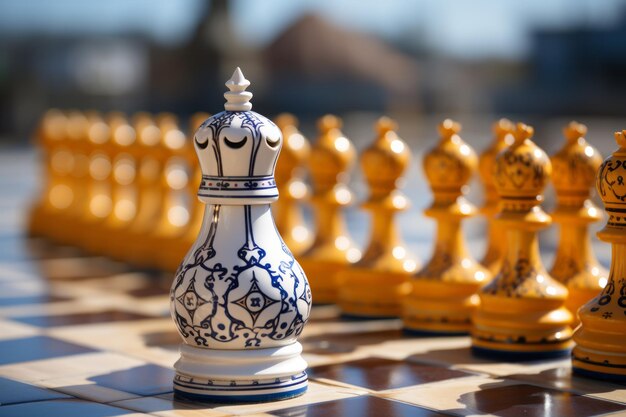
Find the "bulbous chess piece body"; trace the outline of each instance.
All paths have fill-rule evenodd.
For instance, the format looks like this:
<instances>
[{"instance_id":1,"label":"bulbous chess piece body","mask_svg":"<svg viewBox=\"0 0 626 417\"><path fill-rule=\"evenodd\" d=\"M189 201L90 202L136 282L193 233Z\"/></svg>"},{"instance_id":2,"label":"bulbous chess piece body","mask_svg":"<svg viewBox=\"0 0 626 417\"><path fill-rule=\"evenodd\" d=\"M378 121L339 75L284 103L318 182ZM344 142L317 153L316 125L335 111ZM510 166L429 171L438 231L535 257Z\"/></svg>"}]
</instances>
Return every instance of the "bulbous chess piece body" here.
<instances>
[{"instance_id":1,"label":"bulbous chess piece body","mask_svg":"<svg viewBox=\"0 0 626 417\"><path fill-rule=\"evenodd\" d=\"M514 139L513 135L514 125L509 119L499 119L493 126L494 138L492 144L479 156L479 172L482 183L484 187L485 203L481 208L481 212L487 219L487 226L488 230L487 237L487 248L481 262L493 275L498 271L505 253L506 233L502 225L493 219L499 211L499 197L495 187L493 176L493 169L497 155L513 143Z\"/></svg>"},{"instance_id":2,"label":"bulbous chess piece body","mask_svg":"<svg viewBox=\"0 0 626 417\"><path fill-rule=\"evenodd\" d=\"M401 315L402 301L410 290L409 277L417 267L417 262L402 240L395 224L395 215L408 207L408 199L402 194L397 185L410 161L410 151L407 145L396 133L397 126L394 121L386 117L382 117L376 122L377 138L362 154L360 159L363 172L369 186L370 194L363 207L371 212L372 224L370 241L361 259L352 266L343 270L339 274L340 289L339 296L339 303L342 313L349 316L366 318L379 317L397 317Z\"/></svg>"},{"instance_id":3,"label":"bulbous chess piece body","mask_svg":"<svg viewBox=\"0 0 626 417\"><path fill-rule=\"evenodd\" d=\"M579 308L597 295L608 281L608 272L598 262L593 252L588 232L588 224L600 220L601 216L600 212L590 199L590 193L598 169L602 162L602 158L597 150L588 144L584 137L587 130L586 126L572 121L564 130L566 144L550 158L554 169L552 178L556 192L558 205L551 217L560 225L560 239L554 262L550 275L566 286L569 292L566 306L574 316L574 323L578 325L577 312Z\"/></svg>"},{"instance_id":4,"label":"bulbous chess piece body","mask_svg":"<svg viewBox=\"0 0 626 417\"><path fill-rule=\"evenodd\" d=\"M473 317L472 346L474 354L491 358L498 357L509 360L528 360L563 356L568 355L572 345L570 324L573 316L564 306L568 293L566 288L547 273L541 261L537 235L537 231L550 224L551 218L540 208L541 194L551 174L551 164L546 154L530 140L533 133L533 128L520 123L515 130L515 142L497 156L494 171L495 185L501 200L501 211L496 219L507 229L506 253L499 271L491 282L479 290L480 304Z\"/></svg>"},{"instance_id":5,"label":"bulbous chess piece body","mask_svg":"<svg viewBox=\"0 0 626 417\"><path fill-rule=\"evenodd\" d=\"M299 259L310 280L316 303L337 303L339 289L341 285L339 273L360 259L361 254L349 237L341 209L351 203L353 197L347 185L347 175L355 159L355 149L349 139L345 137L341 131L341 120L334 115L326 115L318 121L320 136L312 148L309 164L313 187L312 203L316 219L316 232L314 241L310 248L301 255Z\"/></svg>"},{"instance_id":6,"label":"bulbous chess piece body","mask_svg":"<svg viewBox=\"0 0 626 417\"><path fill-rule=\"evenodd\" d=\"M461 220L475 213L475 208L464 197L464 189L477 165L477 158L474 152L461 138L458 134L461 128L460 124L448 119L439 124L440 142L425 155L423 165L434 196L433 203L424 213L437 221L437 232L433 255L425 267L416 273L410 281L412 288L404 303L403 318L405 329L411 332L422 333L451 334L468 333L471 326L471 316L478 303L477 290L492 277L490 272L472 258L467 249L462 235Z\"/></svg>"},{"instance_id":7,"label":"bulbous chess piece body","mask_svg":"<svg viewBox=\"0 0 626 417\"><path fill-rule=\"evenodd\" d=\"M170 294L172 316L184 341L181 347L181 357L176 363L175 394L201 400L229 402L278 400L302 394L307 388L306 362L301 357L302 346L296 340L308 318L311 304L311 294L305 275L277 232L269 206L278 196L272 171L282 143L281 132L270 120L250 110L251 93L244 91L249 83L238 68L226 85L231 91L226 93L226 110L207 119L196 132L194 142L203 175L198 195L206 207L200 234L178 269Z\"/></svg>"},{"instance_id":8,"label":"bulbous chess piece body","mask_svg":"<svg viewBox=\"0 0 626 417\"><path fill-rule=\"evenodd\" d=\"M611 266L607 283L597 296L580 308L579 313L581 324L576 330L574 337L576 344L572 353L572 363L574 372L580 375L625 383L626 379L626 280L626 214L626 186L624 182L626 175L626 130L614 134L619 148L604 161L597 174L596 186L609 216L606 226L598 233L598 237L612 245Z\"/></svg>"}]
</instances>

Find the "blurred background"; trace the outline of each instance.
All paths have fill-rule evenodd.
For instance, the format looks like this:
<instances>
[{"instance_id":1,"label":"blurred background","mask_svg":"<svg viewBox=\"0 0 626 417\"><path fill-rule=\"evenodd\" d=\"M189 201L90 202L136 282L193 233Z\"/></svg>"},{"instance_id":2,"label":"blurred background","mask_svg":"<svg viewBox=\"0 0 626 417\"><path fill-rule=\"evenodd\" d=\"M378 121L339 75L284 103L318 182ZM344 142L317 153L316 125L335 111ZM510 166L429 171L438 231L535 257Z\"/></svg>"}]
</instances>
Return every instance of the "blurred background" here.
<instances>
[{"instance_id":1,"label":"blurred background","mask_svg":"<svg viewBox=\"0 0 626 417\"><path fill-rule=\"evenodd\" d=\"M125 111L171 111L183 117L197 111L217 112L222 107L224 83L238 64L253 83L255 109L269 115L288 110L307 121L329 112L341 114L359 112L390 113L401 119L441 114L467 120L485 115L488 120L500 115L537 120L558 117L623 117L626 109L626 0L530 0L474 1L442 0L336 1L328 0L255 2L251 0L109 0L105 2L31 0L27 2L0 1L0 135L3 141L23 141L48 107Z\"/></svg>"},{"instance_id":2,"label":"blurred background","mask_svg":"<svg viewBox=\"0 0 626 417\"><path fill-rule=\"evenodd\" d=\"M475 0L471 2L456 0L389 0L385 1L277 0L266 2L247 0L113 0L90 2L80 0L0 1L0 152L22 162L19 174L30 178L21 195L32 196L40 181L34 152L16 154L14 149L30 147L40 117L48 108L132 112L174 112L185 125L188 116L197 111L215 113L223 109L224 83L239 65L252 84L254 110L270 117L286 111L296 114L307 137L316 139L315 119L329 112L344 118L344 132L361 149L374 138L373 121L384 113L399 121L399 132L416 155L407 175L407 192L415 206L403 216L409 240L423 242L426 252L432 240L433 224L415 221L431 197L420 167L421 153L435 142L437 123L449 116L464 124L462 135L479 153L491 139L491 123L503 116L533 124L537 142L550 154L563 145L562 129L572 118L589 125L588 140L606 155L614 148L613 131L626 128L626 0ZM352 228L360 243L366 239L366 214L354 209ZM351 182L360 201L367 192L356 168ZM476 180L469 197L478 205L483 197ZM0 224L14 227L21 212L4 218ZM470 225L471 235L484 238L484 229ZM16 191L12 182L8 182L5 199ZM15 168L5 167L3 176L15 175ZM554 202L548 191L547 208Z\"/></svg>"}]
</instances>

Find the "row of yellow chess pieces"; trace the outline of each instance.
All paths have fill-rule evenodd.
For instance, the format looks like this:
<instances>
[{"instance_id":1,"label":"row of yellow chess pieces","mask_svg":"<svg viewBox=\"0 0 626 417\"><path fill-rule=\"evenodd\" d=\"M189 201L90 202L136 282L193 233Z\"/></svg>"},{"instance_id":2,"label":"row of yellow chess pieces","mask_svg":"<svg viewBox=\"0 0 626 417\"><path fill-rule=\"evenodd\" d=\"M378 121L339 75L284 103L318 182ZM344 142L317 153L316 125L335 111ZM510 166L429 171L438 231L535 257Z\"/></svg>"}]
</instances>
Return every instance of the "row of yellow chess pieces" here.
<instances>
[{"instance_id":1,"label":"row of yellow chess pieces","mask_svg":"<svg viewBox=\"0 0 626 417\"><path fill-rule=\"evenodd\" d=\"M62 112L52 109L43 118L38 135L40 146L46 156L46 185L31 217L30 232L83 248L89 252L106 255L142 266L174 270L197 237L204 209L195 197L201 175L190 137L207 115L200 113L191 117L188 134L182 132L174 115L138 113L131 122L117 112L105 118L94 112ZM320 137L311 153L309 143L299 131L294 116L282 115L276 119L284 133L285 143L275 174L281 197L275 206L276 223L288 246L301 261L309 276L317 301L324 303L341 301L344 313L369 316L401 316L402 296L408 291L407 278L419 267L417 259L410 255L394 226L393 214L407 207L407 200L396 187L410 161L410 150L395 132L396 126L389 118L381 118L377 123L378 136L360 159L371 193L364 207L372 211L372 237L363 257L347 235L340 208L353 200L345 181L355 158L354 147L340 130L342 122L334 116L325 116L319 121ZM476 274L482 283L499 268L503 254L503 231L490 224L488 248L480 267L467 255L455 218L471 216L476 209L461 196L477 164L474 152L458 135L460 125L446 120L440 127L442 141L424 158L424 167L436 200L426 214L437 219L442 215L433 258L421 273L432 276L449 274L448 270L462 267L451 274ZM570 310L574 312L606 283L606 273L594 258L589 246L585 223L599 218L598 210L588 200L595 170L601 161L599 153L584 142L585 126L573 122L564 130L568 139L563 149L553 157L553 163L567 169L557 169L554 178L560 205L555 215L566 221L555 263L550 274L570 286ZM498 212L498 198L491 173L496 155L513 142L513 125L506 119L494 124L495 141L480 157L480 170L487 197L483 211L490 219ZM313 202L319 231L314 242L297 205L308 194L301 167L308 160L314 188ZM572 185L584 198L574 201L574 212L568 201ZM387 284L374 292L382 278ZM351 285L351 274L361 285Z\"/></svg>"},{"instance_id":2,"label":"row of yellow chess pieces","mask_svg":"<svg viewBox=\"0 0 626 417\"><path fill-rule=\"evenodd\" d=\"M408 253L394 224L393 215L407 206L407 200L396 187L410 159L410 150L395 132L395 123L384 117L377 122L377 137L359 158L371 192L363 207L372 211L372 236L363 256L350 242L340 210L353 200L345 182L356 155L353 146L341 131L341 120L331 115L319 120L320 136L311 150L292 117L285 115L276 120L284 133L284 148L275 175L282 196L275 206L277 224L289 247L299 256L318 302L338 302L345 314L359 316L403 316L406 328L419 332L460 333L472 331L476 349L549 353L564 351L571 342L571 324L577 308L606 286L614 292L616 285L597 263L590 249L586 224L599 218L598 210L589 202L590 188L602 157L584 140L585 126L573 122L565 128L566 145L552 157L558 206L554 215L561 224L561 240L551 278L540 263L534 231L551 220L539 207L541 193L552 168L546 156L530 139L533 129L501 120L494 125L495 140L478 161L472 148L459 137L460 125L448 119L439 125L441 140L424 157L424 167L434 195L433 203L426 213L437 221L438 227L433 258L415 274L418 264ZM193 147L173 115L137 114L129 121L124 115L52 111L44 115L38 137L46 158L46 187L31 217L31 232L144 266L174 269L197 237L203 209L194 199L200 174ZM490 218L488 251L481 265L468 255L460 230L460 220L476 211L463 196L468 181L479 164L487 198L483 211ZM300 170L304 160L309 162L318 234L312 235L303 223L297 204L307 193ZM207 114L193 116L189 129L192 133ZM495 323L504 323L503 314L510 317L502 330ZM500 222L491 221L501 206ZM516 232L505 237L504 227ZM500 202L502 191L509 194Z\"/></svg>"}]
</instances>

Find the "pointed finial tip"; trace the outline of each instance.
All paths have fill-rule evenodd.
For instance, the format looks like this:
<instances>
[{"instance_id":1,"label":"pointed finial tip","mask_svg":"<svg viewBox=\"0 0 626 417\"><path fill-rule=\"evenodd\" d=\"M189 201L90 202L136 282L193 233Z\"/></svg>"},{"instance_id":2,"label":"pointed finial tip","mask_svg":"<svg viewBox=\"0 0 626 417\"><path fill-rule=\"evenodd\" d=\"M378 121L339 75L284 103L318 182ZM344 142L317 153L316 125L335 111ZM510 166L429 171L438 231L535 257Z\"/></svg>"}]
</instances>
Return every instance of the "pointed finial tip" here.
<instances>
[{"instance_id":1,"label":"pointed finial tip","mask_svg":"<svg viewBox=\"0 0 626 417\"><path fill-rule=\"evenodd\" d=\"M498 120L493 124L493 132L498 135L503 135L511 133L514 129L514 125L512 121L506 118L502 118Z\"/></svg>"},{"instance_id":2,"label":"pointed finial tip","mask_svg":"<svg viewBox=\"0 0 626 417\"><path fill-rule=\"evenodd\" d=\"M246 79L241 69L237 66L231 77L225 84L230 91L226 92L224 95L227 101L225 104L225 109L229 111L249 111L252 107L250 100L252 97L252 93L244 90L250 85L250 81Z\"/></svg>"},{"instance_id":3,"label":"pointed finial tip","mask_svg":"<svg viewBox=\"0 0 626 417\"><path fill-rule=\"evenodd\" d=\"M614 133L615 139L617 143L617 144L620 148L625 149L626 147L626 130L621 130L623 131L618 131Z\"/></svg>"},{"instance_id":4,"label":"pointed finial tip","mask_svg":"<svg viewBox=\"0 0 626 417\"><path fill-rule=\"evenodd\" d=\"M231 77L226 83L226 86L232 91L237 87L243 87L243 91L251 84L245 77L243 73L240 68L241 67L236 67L236 68Z\"/></svg>"},{"instance_id":5,"label":"pointed finial tip","mask_svg":"<svg viewBox=\"0 0 626 417\"><path fill-rule=\"evenodd\" d=\"M318 126L319 130L325 133L333 129L339 129L342 127L342 123L341 119L334 115L331 114L327 114L323 116L318 120Z\"/></svg>"},{"instance_id":6,"label":"pointed finial tip","mask_svg":"<svg viewBox=\"0 0 626 417\"><path fill-rule=\"evenodd\" d=\"M398 126L395 120L391 119L391 118L386 116L382 116L376 121L375 126L376 130L382 135L386 133L386 132L393 131L397 130Z\"/></svg>"},{"instance_id":7,"label":"pointed finial tip","mask_svg":"<svg viewBox=\"0 0 626 417\"><path fill-rule=\"evenodd\" d=\"M587 126L583 124L579 123L575 121L571 121L563 130L564 135L568 140L573 141L585 136L587 132Z\"/></svg>"},{"instance_id":8,"label":"pointed finial tip","mask_svg":"<svg viewBox=\"0 0 626 417\"><path fill-rule=\"evenodd\" d=\"M533 127L520 122L518 122L516 126L515 132L514 134L516 141L517 142L521 142L532 137L534 133L534 129Z\"/></svg>"},{"instance_id":9,"label":"pointed finial tip","mask_svg":"<svg viewBox=\"0 0 626 417\"><path fill-rule=\"evenodd\" d=\"M448 118L439 124L438 129L441 136L446 139L451 137L459 133L462 128L461 124L453 120Z\"/></svg>"}]
</instances>

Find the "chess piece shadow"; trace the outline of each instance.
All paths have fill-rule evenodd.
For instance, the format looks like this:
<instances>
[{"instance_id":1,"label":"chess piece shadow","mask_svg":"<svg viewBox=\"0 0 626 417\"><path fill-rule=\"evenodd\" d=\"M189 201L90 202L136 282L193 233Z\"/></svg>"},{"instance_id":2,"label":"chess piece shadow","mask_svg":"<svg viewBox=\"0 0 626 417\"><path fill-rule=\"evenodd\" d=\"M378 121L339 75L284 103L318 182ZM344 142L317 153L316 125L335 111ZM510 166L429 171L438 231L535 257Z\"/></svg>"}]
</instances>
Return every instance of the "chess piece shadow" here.
<instances>
[{"instance_id":1,"label":"chess piece shadow","mask_svg":"<svg viewBox=\"0 0 626 417\"><path fill-rule=\"evenodd\" d=\"M480 385L477 390L460 395L456 400L465 406L463 409L447 410L443 411L458 414L486 414L504 416L529 415L581 416L593 416L623 410L623 406L612 402L576 395L570 392L523 383L515 383L508 380L502 380L497 382Z\"/></svg>"}]
</instances>

